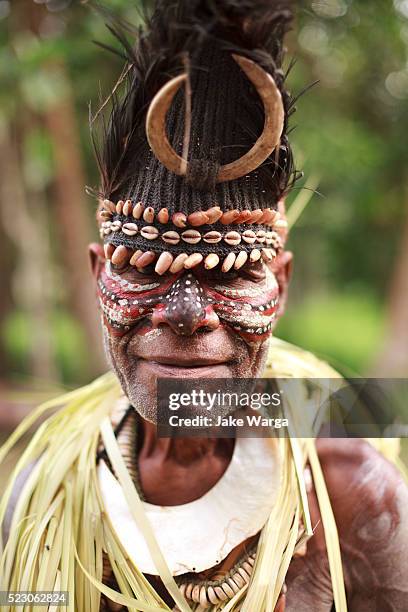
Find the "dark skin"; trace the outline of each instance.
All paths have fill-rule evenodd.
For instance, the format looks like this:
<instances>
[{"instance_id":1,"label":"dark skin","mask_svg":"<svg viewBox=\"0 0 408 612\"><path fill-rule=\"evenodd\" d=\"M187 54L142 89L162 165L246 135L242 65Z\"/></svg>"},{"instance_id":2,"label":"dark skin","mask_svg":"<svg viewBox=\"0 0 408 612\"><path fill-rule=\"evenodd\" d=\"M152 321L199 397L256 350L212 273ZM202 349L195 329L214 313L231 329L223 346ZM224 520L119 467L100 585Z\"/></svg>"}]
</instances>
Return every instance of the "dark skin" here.
<instances>
[{"instance_id":1,"label":"dark skin","mask_svg":"<svg viewBox=\"0 0 408 612\"><path fill-rule=\"evenodd\" d=\"M348 609L352 612L396 611L401 612L407 609L408 601L407 579L408 575L408 489L399 472L366 441L355 439L319 439L317 447L339 533L348 603ZM301 612L329 612L332 608L332 591L322 524L319 523L312 538L308 542L307 555L292 560L287 577L288 590L285 610ZM319 514L316 496L313 490L309 495L313 525L319 522Z\"/></svg>"},{"instance_id":2,"label":"dark skin","mask_svg":"<svg viewBox=\"0 0 408 612\"><path fill-rule=\"evenodd\" d=\"M230 439L199 438L161 439L157 437L154 419L156 377L162 375L179 377L192 375L196 378L261 376L268 351L268 341L246 342L218 319L218 325L207 329L200 326L187 335L178 334L172 324L172 320L161 317L160 336L156 336L154 326L155 311L152 316L125 334L118 336L105 325L105 345L112 365L133 405L138 406L143 430L143 443L139 451L139 469L141 481L146 498L154 504L175 505L189 502L201 496L217 482L227 467L232 454L233 444ZM286 252L280 255L278 264L271 264L270 270L274 276L279 294L278 317L284 310L293 254ZM265 271L259 263L230 281L229 287L261 285L265 282ZM98 280L105 265L104 251L99 244L92 244L90 248L91 264L94 276ZM160 279L154 272L148 271L143 274L149 284ZM129 273L139 281L138 271L124 269L123 277L129 279ZM200 278L204 270L198 270L194 273ZM215 286L220 281L217 275L214 281Z\"/></svg>"},{"instance_id":3,"label":"dark skin","mask_svg":"<svg viewBox=\"0 0 408 612\"><path fill-rule=\"evenodd\" d=\"M178 312L172 310L164 316L160 304L148 319L144 319L127 333L119 335L104 322L105 347L110 361L133 405L142 407L139 411L142 433L142 442L138 452L139 477L146 501L159 505L176 505L190 502L202 496L221 478L231 459L234 444L232 439L196 438L168 439L158 438L155 423L155 378L161 375L180 377L256 377L262 375L268 350L268 341L247 340L232 331L231 326L224 324L212 307L207 308L201 319L190 309L191 324L183 317L184 329L188 327L189 333L178 333ZM268 268L262 263L248 265L238 274L226 276L218 271L209 274L201 267L194 271L194 276L203 288L225 284L229 289L238 290L258 288L266 291L275 287L279 300L275 322L284 311L293 254L284 251ZM202 573L204 578L217 579L233 567L257 537L248 540L237 547L217 567ZM168 284L151 270L138 271L124 266L113 271L127 282L153 284L159 281ZM96 282L101 279L106 263L103 250L99 244L91 244L90 249L91 265ZM167 600L166 593L155 578L151 581L162 597ZM277 612L283 609L285 599L281 598L276 608ZM160 329L160 337L155 334L156 328Z\"/></svg>"},{"instance_id":4,"label":"dark skin","mask_svg":"<svg viewBox=\"0 0 408 612\"><path fill-rule=\"evenodd\" d=\"M166 438L157 438L156 426L143 419L143 428L142 445L138 456L139 476L144 495L149 502L158 505L174 505L187 503L202 496L219 480L226 469L231 458L233 447L233 440L209 439L196 438L194 443L192 439L173 440ZM186 486L189 481L190 485Z\"/></svg>"},{"instance_id":5,"label":"dark skin","mask_svg":"<svg viewBox=\"0 0 408 612\"><path fill-rule=\"evenodd\" d=\"M406 611L408 604L408 488L395 468L364 440L320 439L317 446L340 536L349 611ZM201 496L215 484L227 468L232 452L231 440L208 440L204 439L160 440L156 437L155 427L147 419L142 418L144 437L139 453L139 466L143 490L149 502L168 505L185 503ZM314 490L309 493L313 525L317 525L314 536L308 541L307 555L293 559L286 581L288 589L286 596L281 596L275 610L326 612L332 609L333 601L324 535ZM291 254L285 252L270 266L278 282L280 299L279 316L284 312L292 259ZM175 364L182 344L187 347L193 343L195 355L201 346L196 332L187 337L180 337L164 320L165 339L170 354L173 350ZM230 342L234 343L234 336L227 329L206 329L205 351L210 351L224 342L225 355L230 351ZM244 367L255 377L264 361L268 341L248 348L248 357ZM90 247L93 274L97 279L104 262L103 251L97 244ZM120 350L120 342L110 337L108 345L111 360L120 367L123 356ZM228 570L244 550L246 543L231 553L215 571ZM227 364L234 374L235 365ZM236 339L236 346L240 346L240 339ZM125 387L131 386L127 380Z\"/></svg>"},{"instance_id":6,"label":"dark skin","mask_svg":"<svg viewBox=\"0 0 408 612\"><path fill-rule=\"evenodd\" d=\"M408 595L404 590L408 573L408 490L397 470L367 443L360 440L333 440L323 439L318 442L318 449L340 535L349 610L405 610L408 603ZM201 496L220 478L228 465L232 452L231 440L159 440L155 434L155 427L146 419L142 419L144 434L142 446L139 452L139 466L142 485L147 499L153 503L170 505L185 503ZM277 609L330 611L333 603L323 529L319 517L317 501L312 490L310 497L313 524L317 525L314 537L309 541L306 556L293 559L287 578L288 593L280 599ZM279 286L280 303L279 316L283 315L292 260L290 253L283 253L271 267ZM245 367L251 369L251 375L256 376L267 349L266 342L249 348ZM167 345L177 358L181 341L195 341L194 332L189 338L181 337L164 321ZM206 331L206 351L214 344L234 342L233 334L217 328ZM91 261L96 279L104 262L103 252L98 245L91 245ZM110 354L120 366L121 354L115 339L110 338ZM241 551L235 550L216 571L230 568ZM402 577L396 581L395 576L397 567ZM197 343L195 353L201 347ZM229 368L235 373L232 363ZM312 580L303 580L308 575Z\"/></svg>"},{"instance_id":7,"label":"dark skin","mask_svg":"<svg viewBox=\"0 0 408 612\"><path fill-rule=\"evenodd\" d=\"M351 612L402 612L408 609L408 490L398 470L364 440L322 439L316 443L340 537L348 606ZM157 438L154 423L148 418L152 413L148 405L146 413L140 414L143 435L138 457L141 482L146 499L152 503L170 505L186 503L203 495L219 480L229 464L233 448L231 440L186 438L171 440ZM190 335L179 336L166 321L161 321L162 333L159 338L161 345L166 342L167 357L172 354L166 365L177 376L179 372L177 360L186 354L186 347L192 346L196 362L189 366L185 359L182 364L183 372L200 368L198 356L205 357L206 377L211 367L228 369L234 376L245 370L247 376L256 376L263 367L267 350L267 341L245 346L240 338L224 325L192 331ZM275 612L331 612L333 601L324 535L313 488L309 494L312 524L316 526L314 536L309 540L306 556L293 558L286 579L287 593L279 599ZM105 341L112 364L116 371L122 367L121 381L126 392L137 393L138 387L134 382L139 361L144 365L139 374L151 380L153 365L151 370L145 353L139 358L138 351L147 351L147 346L137 336L137 327L122 337L116 337L105 327ZM283 315L292 258L290 253L283 253L271 267L278 284L280 298L278 316ZM105 263L102 247L92 244L90 249L93 274L98 278ZM209 576L228 570L242 554L249 541L234 550ZM239 362L229 358L231 351L241 355ZM244 276L238 281L240 285L252 282ZM154 348L154 333L148 350ZM148 320L142 326L154 328ZM131 369L128 360L133 360Z\"/></svg>"}]
</instances>

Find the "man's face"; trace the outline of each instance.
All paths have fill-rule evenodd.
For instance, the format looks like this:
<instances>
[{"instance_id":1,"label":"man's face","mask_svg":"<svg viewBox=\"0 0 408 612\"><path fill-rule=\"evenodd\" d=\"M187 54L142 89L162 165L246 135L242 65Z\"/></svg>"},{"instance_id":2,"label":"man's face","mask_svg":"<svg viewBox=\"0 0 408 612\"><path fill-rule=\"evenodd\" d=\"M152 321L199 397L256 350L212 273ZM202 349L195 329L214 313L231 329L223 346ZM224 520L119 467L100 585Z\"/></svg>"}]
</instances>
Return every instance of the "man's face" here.
<instances>
[{"instance_id":1,"label":"man's face","mask_svg":"<svg viewBox=\"0 0 408 612\"><path fill-rule=\"evenodd\" d=\"M255 378L261 375L265 364L269 340L278 318L283 313L292 254L281 252L273 263L267 264L261 261L247 264L239 270L224 273L216 269L208 271L201 266L175 274L157 275L154 266L138 269L126 263L118 267L105 259L102 248L98 245L90 245L93 272L97 282L102 317L105 345L109 360L122 385L123 390L132 404L144 418L152 422L156 422L156 378Z\"/></svg>"}]
</instances>

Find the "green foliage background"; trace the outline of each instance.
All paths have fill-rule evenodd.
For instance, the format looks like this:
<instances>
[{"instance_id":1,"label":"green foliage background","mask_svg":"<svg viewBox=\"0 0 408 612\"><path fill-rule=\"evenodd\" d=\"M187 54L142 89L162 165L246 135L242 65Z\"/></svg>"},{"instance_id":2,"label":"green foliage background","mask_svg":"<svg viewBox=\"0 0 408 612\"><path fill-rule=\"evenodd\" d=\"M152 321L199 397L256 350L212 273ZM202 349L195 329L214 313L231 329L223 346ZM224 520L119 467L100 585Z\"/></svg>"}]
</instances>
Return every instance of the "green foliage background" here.
<instances>
[{"instance_id":1,"label":"green foliage background","mask_svg":"<svg viewBox=\"0 0 408 612\"><path fill-rule=\"evenodd\" d=\"M316 2L299 2L294 30L288 40L288 61L293 56L298 60L288 80L294 94L318 79L318 84L299 100L292 138L299 167L305 171L305 178L289 198L289 205L314 178L319 177L319 195L315 195L293 230L289 245L295 254L294 274L287 315L279 325L278 335L325 356L346 373L367 371L380 350L384 334L389 281L398 253L398 246L407 211L407 172L408 150L406 144L408 124L408 3L404 0L367 2L352 0L328 0ZM88 127L89 102L95 108L111 89L122 68L120 60L94 44L95 40L115 45L100 16L83 4L56 0L34 9L42 12L39 36L34 36L26 21L18 25L13 17L14 7L6 0L0 0L0 125L20 122L21 163L24 179L32 189L45 193L51 210L54 160L47 129L41 122L24 120L27 109L37 117L66 95L68 83L73 92L81 148L79 152L88 185L98 185ZM67 383L82 382L90 377L93 347L86 346L80 325L71 315L64 296L63 283L60 279L50 322L59 377ZM1 335L11 374L29 374L27 351L30 329L24 314L16 308L11 295L9 308L1 323ZM106 6L133 21L141 20L138 2L125 0L105 0ZM54 244L54 273L59 280L64 273L58 255L59 245ZM62 78L55 66L61 60L67 67L66 77ZM94 202L89 199L89 216L94 215ZM52 240L54 226L51 221L47 230ZM13 267L13 259L5 250L5 256Z\"/></svg>"}]
</instances>

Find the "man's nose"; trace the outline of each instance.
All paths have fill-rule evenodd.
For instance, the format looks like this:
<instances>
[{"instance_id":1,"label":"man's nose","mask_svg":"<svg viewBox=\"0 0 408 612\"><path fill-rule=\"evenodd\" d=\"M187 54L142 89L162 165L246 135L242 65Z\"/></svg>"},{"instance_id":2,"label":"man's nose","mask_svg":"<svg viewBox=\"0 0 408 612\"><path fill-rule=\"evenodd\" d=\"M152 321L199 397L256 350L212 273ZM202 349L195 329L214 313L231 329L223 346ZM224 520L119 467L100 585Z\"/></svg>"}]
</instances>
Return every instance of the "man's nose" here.
<instances>
[{"instance_id":1,"label":"man's nose","mask_svg":"<svg viewBox=\"0 0 408 612\"><path fill-rule=\"evenodd\" d=\"M199 329L210 331L216 329L220 323L219 319L213 308L211 301L207 299L199 282L192 273L188 273L177 280L166 295L165 303L156 307L153 312L152 319L153 327L157 328L161 325L166 324L176 333L180 335L191 335Z\"/></svg>"}]
</instances>

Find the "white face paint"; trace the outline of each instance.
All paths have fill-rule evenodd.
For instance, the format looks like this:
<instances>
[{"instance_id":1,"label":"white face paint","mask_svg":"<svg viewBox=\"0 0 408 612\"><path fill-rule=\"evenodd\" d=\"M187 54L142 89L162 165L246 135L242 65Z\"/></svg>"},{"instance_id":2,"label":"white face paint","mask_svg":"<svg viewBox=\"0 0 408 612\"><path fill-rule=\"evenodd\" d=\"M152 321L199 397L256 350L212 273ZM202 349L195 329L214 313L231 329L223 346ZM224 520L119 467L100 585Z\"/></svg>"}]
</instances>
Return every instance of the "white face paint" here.
<instances>
[{"instance_id":1,"label":"white face paint","mask_svg":"<svg viewBox=\"0 0 408 612\"><path fill-rule=\"evenodd\" d=\"M277 280L272 271L266 266L264 266L265 274L265 278L261 284L243 288L232 288L222 285L216 285L214 289L221 299L215 300L215 308L218 316L230 324L235 331L253 335L254 340L261 336L271 333L275 321L279 295L279 288ZM223 296L231 299L223 300Z\"/></svg>"},{"instance_id":2,"label":"white face paint","mask_svg":"<svg viewBox=\"0 0 408 612\"><path fill-rule=\"evenodd\" d=\"M105 271L108 278L113 281L112 287L116 287L114 283L118 283L122 290L128 292L140 293L145 291L149 291L158 288L160 285L160 283L152 283L148 284L132 283L127 280L123 278L113 270L110 260L105 263Z\"/></svg>"}]
</instances>

